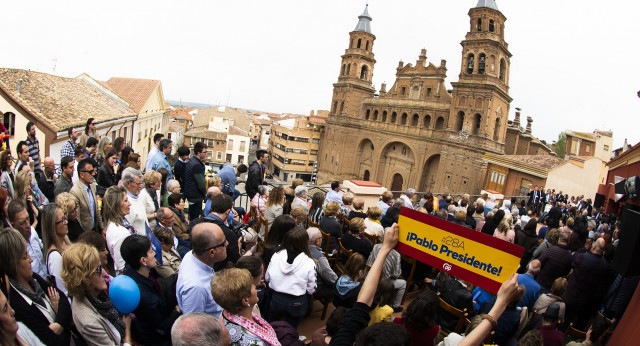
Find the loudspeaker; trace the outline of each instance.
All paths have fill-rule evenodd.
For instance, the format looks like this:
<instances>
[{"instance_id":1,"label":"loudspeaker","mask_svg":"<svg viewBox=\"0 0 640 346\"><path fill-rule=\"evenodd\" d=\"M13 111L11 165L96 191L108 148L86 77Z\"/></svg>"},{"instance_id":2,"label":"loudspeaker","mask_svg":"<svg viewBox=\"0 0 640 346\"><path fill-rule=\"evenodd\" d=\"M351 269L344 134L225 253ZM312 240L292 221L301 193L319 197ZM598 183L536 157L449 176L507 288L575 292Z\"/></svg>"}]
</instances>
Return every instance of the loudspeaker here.
<instances>
[{"instance_id":1,"label":"loudspeaker","mask_svg":"<svg viewBox=\"0 0 640 346\"><path fill-rule=\"evenodd\" d=\"M612 264L612 267L619 273L624 276L631 276L640 275L640 212L632 210L632 209L628 207L624 209L622 217L623 227L619 235L619 241Z\"/></svg>"},{"instance_id":2,"label":"loudspeaker","mask_svg":"<svg viewBox=\"0 0 640 346\"><path fill-rule=\"evenodd\" d=\"M597 209L604 205L605 199L605 195L598 193L596 193L593 204L593 207Z\"/></svg>"}]
</instances>

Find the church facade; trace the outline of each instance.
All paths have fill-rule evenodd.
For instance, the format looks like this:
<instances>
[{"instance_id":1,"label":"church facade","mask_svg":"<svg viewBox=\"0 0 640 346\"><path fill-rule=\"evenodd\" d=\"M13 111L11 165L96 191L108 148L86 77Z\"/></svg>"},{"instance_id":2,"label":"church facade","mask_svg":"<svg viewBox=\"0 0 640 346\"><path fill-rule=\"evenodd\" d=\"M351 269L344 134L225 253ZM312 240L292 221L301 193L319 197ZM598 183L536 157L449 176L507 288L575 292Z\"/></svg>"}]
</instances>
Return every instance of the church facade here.
<instances>
[{"instance_id":1,"label":"church facade","mask_svg":"<svg viewBox=\"0 0 640 346\"><path fill-rule=\"evenodd\" d=\"M510 52L504 38L506 16L501 13L493 0L479 0L478 5L469 11L470 28L462 43L462 60L458 81L452 83L453 89L448 91L444 85L447 74L446 60L441 60L437 66L427 60L426 50L423 49L414 65L400 62L396 71L396 80L389 89L384 83L377 94L371 79L376 60L373 51L375 37L370 28L371 18L366 7L354 31L349 33L348 47L343 54L338 79L334 86L331 106L319 152L318 183L325 183L333 180L354 179L375 181L393 191L400 191L409 188L437 193L480 193L486 171L486 163L481 159L485 153L504 154L510 103L509 88Z\"/></svg>"}]
</instances>

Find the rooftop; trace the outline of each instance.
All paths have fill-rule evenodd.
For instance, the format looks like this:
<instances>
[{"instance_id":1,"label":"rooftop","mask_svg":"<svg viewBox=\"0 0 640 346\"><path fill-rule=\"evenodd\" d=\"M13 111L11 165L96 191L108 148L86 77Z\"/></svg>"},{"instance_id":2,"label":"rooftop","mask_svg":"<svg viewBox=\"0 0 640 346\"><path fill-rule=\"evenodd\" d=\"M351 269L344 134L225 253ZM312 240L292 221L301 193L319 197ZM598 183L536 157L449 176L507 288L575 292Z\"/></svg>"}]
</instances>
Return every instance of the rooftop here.
<instances>
[{"instance_id":1,"label":"rooftop","mask_svg":"<svg viewBox=\"0 0 640 346\"><path fill-rule=\"evenodd\" d=\"M209 139L226 140L226 133L222 132L208 130L208 126L199 126L188 130L185 134L186 137L192 137Z\"/></svg>"},{"instance_id":2,"label":"rooftop","mask_svg":"<svg viewBox=\"0 0 640 346\"><path fill-rule=\"evenodd\" d=\"M131 78L111 77L106 83L107 86L117 94L127 100L131 104L131 108L138 114L156 88L160 84L160 80L141 79Z\"/></svg>"},{"instance_id":3,"label":"rooftop","mask_svg":"<svg viewBox=\"0 0 640 346\"><path fill-rule=\"evenodd\" d=\"M479 0L476 6L477 7L485 7L493 9L499 11L499 10L495 1L496 0Z\"/></svg>"},{"instance_id":4,"label":"rooftop","mask_svg":"<svg viewBox=\"0 0 640 346\"><path fill-rule=\"evenodd\" d=\"M21 106L46 126L55 132L59 132L72 126L84 126L88 118L95 118L98 123L136 115L135 112L109 97L82 79L62 77L40 72L6 68L0 68L0 88ZM19 80L23 80L19 92L18 91Z\"/></svg>"},{"instance_id":5,"label":"rooftop","mask_svg":"<svg viewBox=\"0 0 640 346\"><path fill-rule=\"evenodd\" d=\"M363 13L358 17L359 21L354 31L366 32L367 33L372 34L370 23L372 19L368 13L368 3L365 8Z\"/></svg>"},{"instance_id":6,"label":"rooftop","mask_svg":"<svg viewBox=\"0 0 640 346\"><path fill-rule=\"evenodd\" d=\"M551 155L509 155L485 154L482 159L487 162L496 164L539 177L546 177L551 169L558 167L566 163L566 161L555 156Z\"/></svg>"},{"instance_id":7,"label":"rooftop","mask_svg":"<svg viewBox=\"0 0 640 346\"><path fill-rule=\"evenodd\" d=\"M249 136L249 132L245 131L242 129L236 126L230 126L229 129L229 135L244 136L248 137Z\"/></svg>"}]
</instances>

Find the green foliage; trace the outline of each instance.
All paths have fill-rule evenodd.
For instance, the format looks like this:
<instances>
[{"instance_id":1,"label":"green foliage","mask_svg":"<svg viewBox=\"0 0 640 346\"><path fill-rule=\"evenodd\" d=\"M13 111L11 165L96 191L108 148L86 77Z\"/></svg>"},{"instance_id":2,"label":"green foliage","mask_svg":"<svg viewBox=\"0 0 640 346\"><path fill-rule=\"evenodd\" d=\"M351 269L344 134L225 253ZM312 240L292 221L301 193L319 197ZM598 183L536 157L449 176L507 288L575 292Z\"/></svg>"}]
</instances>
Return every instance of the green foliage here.
<instances>
[{"instance_id":1,"label":"green foliage","mask_svg":"<svg viewBox=\"0 0 640 346\"><path fill-rule=\"evenodd\" d=\"M566 134L562 131L559 135L555 145L555 152L557 156L558 157L564 159L566 151Z\"/></svg>"}]
</instances>

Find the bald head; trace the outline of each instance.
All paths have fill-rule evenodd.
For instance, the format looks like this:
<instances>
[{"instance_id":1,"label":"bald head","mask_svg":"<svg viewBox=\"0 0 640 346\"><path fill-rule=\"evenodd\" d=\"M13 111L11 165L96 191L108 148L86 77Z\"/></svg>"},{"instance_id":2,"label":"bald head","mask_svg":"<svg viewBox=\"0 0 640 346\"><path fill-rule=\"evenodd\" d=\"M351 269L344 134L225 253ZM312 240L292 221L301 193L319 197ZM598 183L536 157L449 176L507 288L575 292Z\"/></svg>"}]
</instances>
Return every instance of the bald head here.
<instances>
[{"instance_id":1,"label":"bald head","mask_svg":"<svg viewBox=\"0 0 640 346\"><path fill-rule=\"evenodd\" d=\"M226 245L222 245L225 241L225 237L223 231L218 225L212 223L205 222L197 224L192 230L191 237L191 245L193 250L193 254L203 262L210 265L226 258Z\"/></svg>"},{"instance_id":2,"label":"bald head","mask_svg":"<svg viewBox=\"0 0 640 346\"><path fill-rule=\"evenodd\" d=\"M186 314L179 317L172 326L171 333L171 338L172 344L178 346L189 345L221 346L230 344L230 339L227 331L220 319L208 314L195 312Z\"/></svg>"},{"instance_id":3,"label":"bald head","mask_svg":"<svg viewBox=\"0 0 640 346\"><path fill-rule=\"evenodd\" d=\"M206 198L207 196L207 199L211 200L217 195L221 193L221 189L215 186L213 186L208 188Z\"/></svg>"},{"instance_id":4,"label":"bald head","mask_svg":"<svg viewBox=\"0 0 640 346\"><path fill-rule=\"evenodd\" d=\"M540 270L541 268L541 263L539 260L535 259L536 260L531 261L528 267L528 269L527 273L528 273L535 277Z\"/></svg>"},{"instance_id":5,"label":"bald head","mask_svg":"<svg viewBox=\"0 0 640 346\"><path fill-rule=\"evenodd\" d=\"M43 164L46 172L53 173L55 172L55 167L53 158L49 157L46 157L43 162Z\"/></svg>"},{"instance_id":6,"label":"bald head","mask_svg":"<svg viewBox=\"0 0 640 346\"><path fill-rule=\"evenodd\" d=\"M603 253L605 246L605 240L602 238L598 238L595 242L592 248L592 253L599 255L603 254Z\"/></svg>"}]
</instances>

